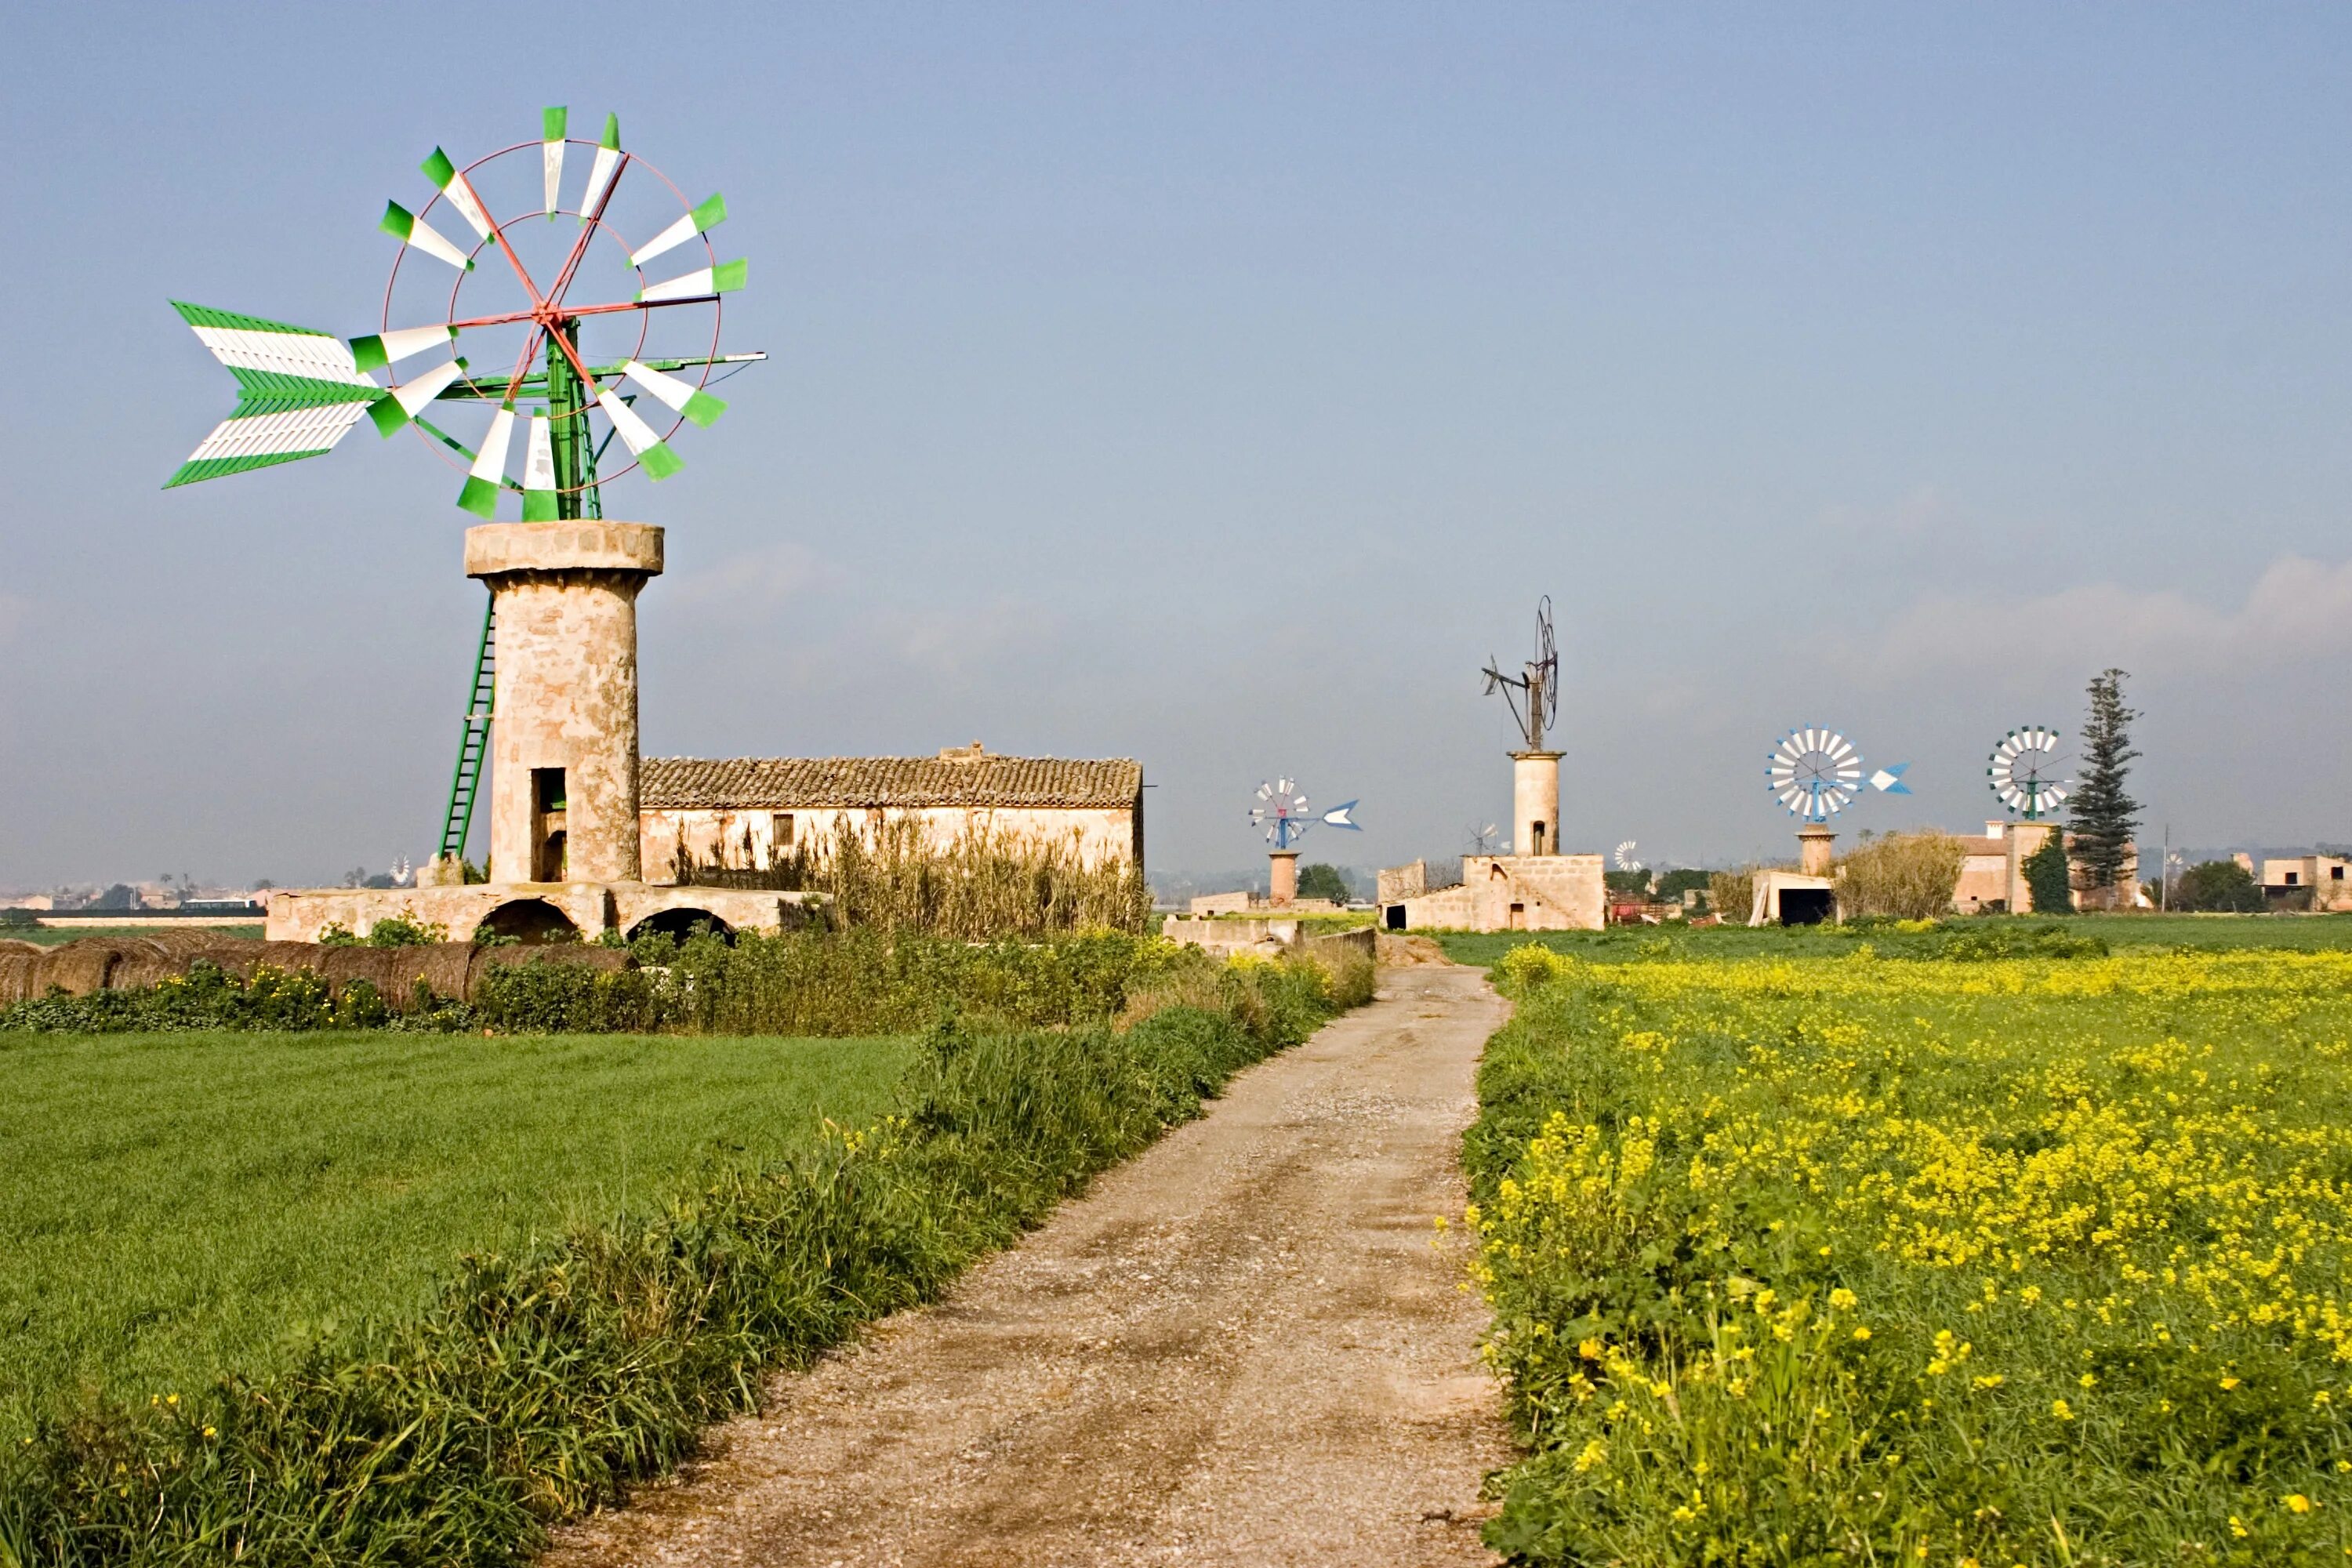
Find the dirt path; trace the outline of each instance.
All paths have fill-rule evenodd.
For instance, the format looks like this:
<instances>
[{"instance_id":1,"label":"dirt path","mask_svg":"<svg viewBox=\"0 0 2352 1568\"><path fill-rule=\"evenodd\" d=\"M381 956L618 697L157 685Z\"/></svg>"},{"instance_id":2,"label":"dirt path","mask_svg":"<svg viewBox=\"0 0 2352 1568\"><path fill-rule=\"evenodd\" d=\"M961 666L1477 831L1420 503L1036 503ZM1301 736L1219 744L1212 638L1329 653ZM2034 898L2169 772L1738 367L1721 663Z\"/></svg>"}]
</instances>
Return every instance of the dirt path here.
<instances>
[{"instance_id":1,"label":"dirt path","mask_svg":"<svg viewBox=\"0 0 2352 1568\"><path fill-rule=\"evenodd\" d=\"M1452 1564L1492 1563L1478 1539L1480 1478L1510 1456L1496 1389L1475 1357L1484 1309L1459 1289L1459 1244L1433 1246L1433 1215L1459 1211L1458 1136L1474 1113L1473 1075L1482 1045L1507 1011L1474 968L1387 971L1380 1000L1236 1079L1211 1112L1099 1182L1019 1247L975 1268L944 1303L884 1322L862 1344L772 1386L769 1414L727 1426L685 1478L566 1534L546 1562L565 1568L626 1563L785 1564Z\"/></svg>"}]
</instances>

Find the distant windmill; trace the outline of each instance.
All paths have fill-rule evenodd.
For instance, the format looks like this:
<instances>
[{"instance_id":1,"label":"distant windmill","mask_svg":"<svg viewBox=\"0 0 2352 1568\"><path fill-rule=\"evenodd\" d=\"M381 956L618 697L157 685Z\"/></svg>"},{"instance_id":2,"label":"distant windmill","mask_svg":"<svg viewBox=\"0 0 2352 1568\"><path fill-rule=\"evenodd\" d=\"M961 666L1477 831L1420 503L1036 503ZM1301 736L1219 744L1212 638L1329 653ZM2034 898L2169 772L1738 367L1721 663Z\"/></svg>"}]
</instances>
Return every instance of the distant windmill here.
<instances>
[{"instance_id":1,"label":"distant windmill","mask_svg":"<svg viewBox=\"0 0 2352 1568\"><path fill-rule=\"evenodd\" d=\"M1559 752L1546 749L1546 732L1558 717L1559 664L1549 596L1538 604L1536 652L1517 675L1506 675L1493 657L1485 669L1485 694L1503 693L1524 742L1524 748L1514 752L1514 843L1521 855L1541 856L1558 853Z\"/></svg>"},{"instance_id":2,"label":"distant windmill","mask_svg":"<svg viewBox=\"0 0 2352 1568\"><path fill-rule=\"evenodd\" d=\"M2064 777L2064 763L2058 752L2063 737L2055 731L2037 726L2011 730L1990 755L1987 774L1993 794L2027 821L2036 821L2063 803L2071 792L2072 780Z\"/></svg>"},{"instance_id":3,"label":"distant windmill","mask_svg":"<svg viewBox=\"0 0 2352 1568\"><path fill-rule=\"evenodd\" d=\"M1352 799L1317 815L1312 812L1307 796L1291 777L1283 776L1273 783L1261 783L1248 817L1253 826L1261 829L1270 846L1269 903L1286 907L1296 900L1297 851L1291 847L1317 824L1347 830L1361 831L1351 815L1359 803Z\"/></svg>"},{"instance_id":4,"label":"distant windmill","mask_svg":"<svg viewBox=\"0 0 2352 1568\"><path fill-rule=\"evenodd\" d=\"M1635 872L1643 869L1643 863L1633 856L1638 845L1634 840L1629 839L1620 843L1615 848L1613 857L1617 869L1623 872Z\"/></svg>"},{"instance_id":5,"label":"distant windmill","mask_svg":"<svg viewBox=\"0 0 2352 1568\"><path fill-rule=\"evenodd\" d=\"M1471 854L1483 857L1498 852L1508 852L1508 839L1498 839L1498 825L1490 822L1482 827L1467 830L1466 836L1471 845Z\"/></svg>"},{"instance_id":6,"label":"distant windmill","mask_svg":"<svg viewBox=\"0 0 2352 1568\"><path fill-rule=\"evenodd\" d=\"M1909 763L1892 764L1864 776L1863 756L1844 735L1822 725L1794 729L1780 740L1768 760L1768 788L1782 806L1806 825L1799 830L1801 867L1807 875L1826 875L1831 863L1832 836L1826 827L1827 820L1851 805L1865 787L1884 793L1910 794L1902 778Z\"/></svg>"}]
</instances>

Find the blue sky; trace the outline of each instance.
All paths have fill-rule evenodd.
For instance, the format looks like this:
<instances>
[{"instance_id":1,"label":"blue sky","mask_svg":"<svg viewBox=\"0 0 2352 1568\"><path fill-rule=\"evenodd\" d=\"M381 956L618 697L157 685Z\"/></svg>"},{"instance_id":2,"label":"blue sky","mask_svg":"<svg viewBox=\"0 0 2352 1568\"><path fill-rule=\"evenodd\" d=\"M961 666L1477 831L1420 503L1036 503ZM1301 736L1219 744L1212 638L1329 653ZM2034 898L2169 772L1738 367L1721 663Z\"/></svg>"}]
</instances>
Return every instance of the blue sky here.
<instances>
[{"instance_id":1,"label":"blue sky","mask_svg":"<svg viewBox=\"0 0 2352 1568\"><path fill-rule=\"evenodd\" d=\"M1780 851L1790 826L1761 788L1764 752L1791 724L1835 723L1875 762L1910 761L1916 797L1865 801L1856 827L1980 821L1985 752L2012 724L2078 724L2084 681L2111 663L2133 671L2151 826L2199 845L2352 838L2343 675L2352 653L2352 98L2342 90L2352 12L2328 7L812 6L565 7L557 40L542 10L412 5L79 5L25 11L1 67L14 229L0 395L0 885L158 874L299 881L428 851L451 760L480 591L462 579L451 474L412 444L360 432L330 458L166 493L157 487L227 406L227 379L167 310L174 297L351 334L373 330L394 244L373 226L384 199L425 200L416 162L437 142L463 157L535 135L541 103L619 113L627 143L732 212L721 248L752 261L730 343L770 351L670 484L614 486L607 512L667 525L671 571L643 599L646 749L656 753L922 752L980 737L991 749L1144 759L1157 868L1246 864L1248 793L1278 771L1360 806L1366 834L1307 846L1361 864L1445 850L1507 808L1507 721L1476 670L1522 649L1538 594L1555 600L1564 662L1566 839L1682 864Z\"/></svg>"}]
</instances>

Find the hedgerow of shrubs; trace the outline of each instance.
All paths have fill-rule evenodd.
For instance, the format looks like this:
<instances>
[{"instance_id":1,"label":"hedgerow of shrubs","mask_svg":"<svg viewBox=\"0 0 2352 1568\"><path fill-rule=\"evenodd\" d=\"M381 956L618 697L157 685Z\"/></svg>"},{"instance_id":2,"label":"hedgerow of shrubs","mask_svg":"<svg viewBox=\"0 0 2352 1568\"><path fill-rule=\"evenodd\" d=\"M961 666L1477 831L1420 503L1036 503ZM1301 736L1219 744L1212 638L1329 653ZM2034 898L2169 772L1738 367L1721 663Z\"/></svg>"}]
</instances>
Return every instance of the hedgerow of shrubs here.
<instances>
[{"instance_id":1,"label":"hedgerow of shrubs","mask_svg":"<svg viewBox=\"0 0 2352 1568\"><path fill-rule=\"evenodd\" d=\"M510 1033L665 1032L839 1037L918 1031L951 1011L983 1025L1009 1027L1059 1026L1116 1018L1136 991L1166 982L1191 965L1216 971L1203 954L1158 939L1108 931L1034 942L973 943L854 930L737 936L731 943L706 931L683 941L655 934L635 944L640 968L617 971L530 962L485 973L469 1004L421 992L397 1008L363 980L334 987L308 973L261 970L247 983L199 958L186 975L149 988L37 999L0 1011L0 1028L92 1033L176 1029L401 1028Z\"/></svg>"},{"instance_id":2,"label":"hedgerow of shrubs","mask_svg":"<svg viewBox=\"0 0 2352 1568\"><path fill-rule=\"evenodd\" d=\"M1341 1004L1369 994L1370 963L1216 963L1202 957L1097 945L1072 956L1062 982L1002 952L961 962L928 949L912 970L919 996L959 973L982 978L998 1005L1070 1013L1123 1006L1129 1023L991 1034L952 1016L934 1025L892 1116L771 1169L723 1175L653 1219L623 1221L520 1256L474 1257L422 1317L358 1331L316 1350L296 1373L257 1382L236 1377L183 1400L59 1417L0 1452L0 1563L75 1564L220 1562L263 1564L512 1563L530 1552L551 1524L606 1503L689 1454L706 1424L753 1406L766 1370L802 1363L873 1317L934 1298L966 1264L1035 1224L1057 1200L1187 1118L1237 1068L1301 1039ZM722 965L717 1019L774 1005L768 987L800 973L772 953L743 974ZM708 980L682 950L672 973Z\"/></svg>"}]
</instances>

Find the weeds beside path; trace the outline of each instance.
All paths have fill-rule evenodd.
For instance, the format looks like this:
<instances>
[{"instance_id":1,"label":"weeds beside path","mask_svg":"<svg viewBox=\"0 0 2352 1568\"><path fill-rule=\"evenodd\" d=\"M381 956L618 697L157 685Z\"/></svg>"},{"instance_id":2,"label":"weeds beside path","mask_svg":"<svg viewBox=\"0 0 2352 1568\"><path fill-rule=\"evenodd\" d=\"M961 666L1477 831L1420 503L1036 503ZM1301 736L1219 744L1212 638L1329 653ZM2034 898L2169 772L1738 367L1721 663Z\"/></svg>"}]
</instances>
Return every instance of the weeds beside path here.
<instances>
[{"instance_id":1,"label":"weeds beside path","mask_svg":"<svg viewBox=\"0 0 2352 1568\"><path fill-rule=\"evenodd\" d=\"M941 1304L887 1322L859 1347L771 1384L766 1415L732 1423L685 1480L568 1534L547 1563L567 1568L623 1563L1022 1564L1215 1563L1486 1563L1475 1503L1482 1475L1513 1457L1495 1386L1477 1363L1483 1305L1460 1290L1462 1254L1433 1240L1433 1217L1460 1207L1459 1137L1474 1113L1473 1078L1483 1044L1507 1013L1476 970L1434 967L1387 973L1381 999L1236 1078L1208 1114L1100 1181L1017 1247L976 1268Z\"/></svg>"}]
</instances>

